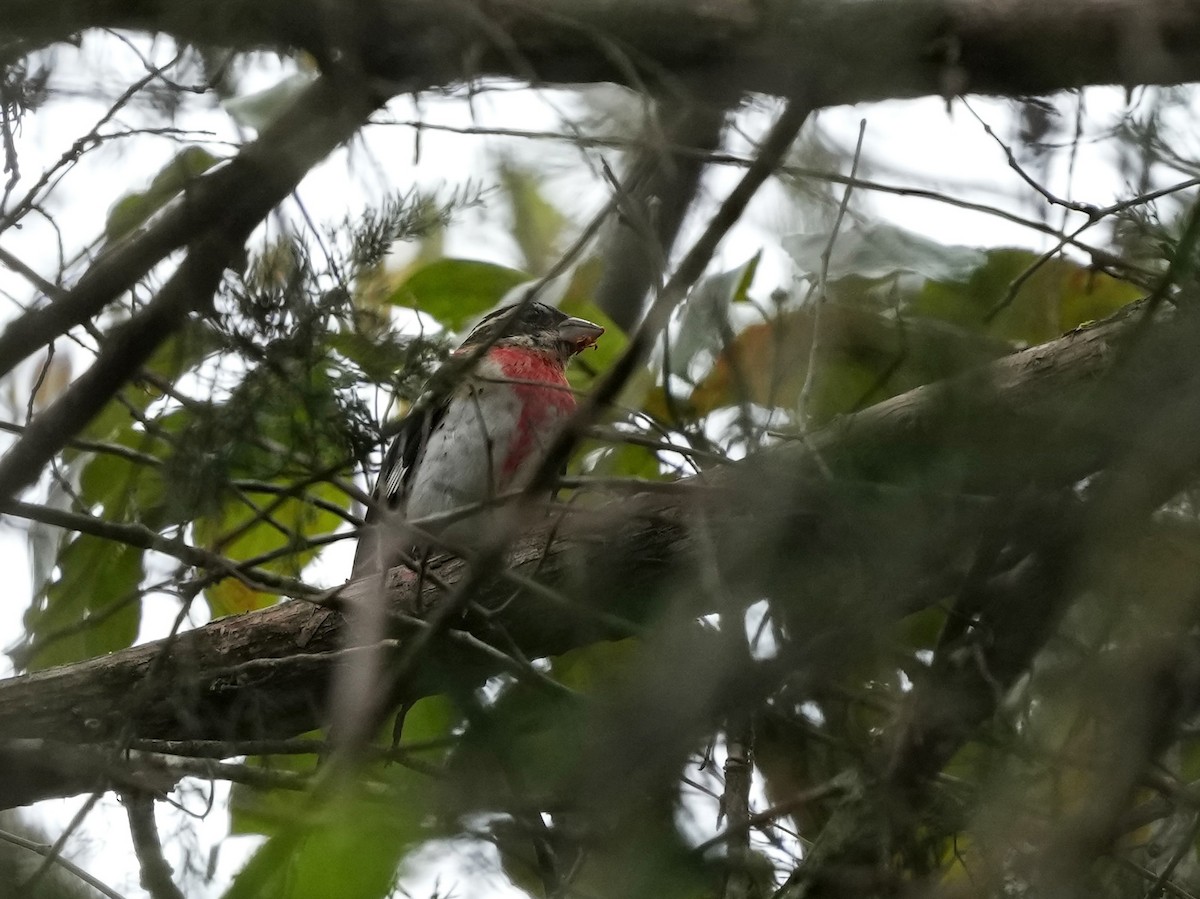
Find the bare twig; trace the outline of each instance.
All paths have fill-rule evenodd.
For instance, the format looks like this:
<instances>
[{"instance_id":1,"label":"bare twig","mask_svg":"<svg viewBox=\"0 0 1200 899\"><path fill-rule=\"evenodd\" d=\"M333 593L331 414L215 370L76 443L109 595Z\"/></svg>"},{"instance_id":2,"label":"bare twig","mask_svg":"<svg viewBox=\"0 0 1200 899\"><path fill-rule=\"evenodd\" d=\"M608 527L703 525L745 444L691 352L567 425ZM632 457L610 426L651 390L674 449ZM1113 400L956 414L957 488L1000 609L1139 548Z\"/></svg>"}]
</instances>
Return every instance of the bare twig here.
<instances>
[{"instance_id":1,"label":"bare twig","mask_svg":"<svg viewBox=\"0 0 1200 899\"><path fill-rule=\"evenodd\" d=\"M103 794L101 790L92 792L88 798L78 810L55 841L43 855L43 860L30 876L24 882L21 886L21 891L32 895L36 886L46 875L52 866L61 861L61 854L67 841L81 825Z\"/></svg>"},{"instance_id":2,"label":"bare twig","mask_svg":"<svg viewBox=\"0 0 1200 899\"><path fill-rule=\"evenodd\" d=\"M56 855L54 859L55 863L99 892L110 899L127 899L123 895L96 878L85 870L69 860ZM48 845L35 842L0 829L0 840L28 850L44 857L49 857L52 847Z\"/></svg>"},{"instance_id":3,"label":"bare twig","mask_svg":"<svg viewBox=\"0 0 1200 899\"><path fill-rule=\"evenodd\" d=\"M614 400L633 374L645 361L674 310L704 272L717 248L730 228L737 222L760 187L772 176L810 113L810 107L800 100L789 100L780 116L764 138L757 157L711 219L706 229L684 257L647 312L641 324L630 340L626 350L562 429L530 484L530 495L543 491L551 485L578 440L595 421L601 411Z\"/></svg>"},{"instance_id":4,"label":"bare twig","mask_svg":"<svg viewBox=\"0 0 1200 899\"><path fill-rule=\"evenodd\" d=\"M149 894L152 899L185 899L184 895L174 881L172 869L165 859L155 820L153 795L142 792L126 792L121 794L122 801L126 808L134 850L139 864L141 885Z\"/></svg>"},{"instance_id":5,"label":"bare twig","mask_svg":"<svg viewBox=\"0 0 1200 899\"><path fill-rule=\"evenodd\" d=\"M701 854L739 835L749 828L772 824L778 819L815 802L843 793L848 789L848 785L837 780L831 780L809 789L759 812L749 815L740 823L731 822L726 829L696 847L695 852Z\"/></svg>"},{"instance_id":6,"label":"bare twig","mask_svg":"<svg viewBox=\"0 0 1200 899\"><path fill-rule=\"evenodd\" d=\"M798 400L799 416L802 424L806 423L808 406L816 379L817 358L820 347L820 331L821 311L827 300L828 276L833 249L848 207L853 183L848 183L839 204L828 241L820 257L820 267L815 286L812 333L805 379ZM867 122L862 118L850 170L850 182L855 179L860 160Z\"/></svg>"},{"instance_id":7,"label":"bare twig","mask_svg":"<svg viewBox=\"0 0 1200 899\"><path fill-rule=\"evenodd\" d=\"M86 514L69 512L43 505L19 501L0 502L0 515L11 515L77 532L84 533L138 548L159 552L192 566L216 572L224 576L234 577L256 590L300 597L319 594L321 590L294 579L253 567L258 561L240 562L163 535L140 524L112 522ZM289 547L284 552L295 551Z\"/></svg>"},{"instance_id":8,"label":"bare twig","mask_svg":"<svg viewBox=\"0 0 1200 899\"><path fill-rule=\"evenodd\" d=\"M289 192L310 167L363 125L380 99L362 90L346 90L326 77L315 82L293 107L263 132L259 140L245 147L233 161L202 178L146 231L133 235L105 252L73 288L47 304L29 311L11 323L0 336L0 376L10 371L19 361L71 328L91 318L172 252L211 231L228 235L231 242L240 243L234 236L247 233Z\"/></svg>"}]
</instances>

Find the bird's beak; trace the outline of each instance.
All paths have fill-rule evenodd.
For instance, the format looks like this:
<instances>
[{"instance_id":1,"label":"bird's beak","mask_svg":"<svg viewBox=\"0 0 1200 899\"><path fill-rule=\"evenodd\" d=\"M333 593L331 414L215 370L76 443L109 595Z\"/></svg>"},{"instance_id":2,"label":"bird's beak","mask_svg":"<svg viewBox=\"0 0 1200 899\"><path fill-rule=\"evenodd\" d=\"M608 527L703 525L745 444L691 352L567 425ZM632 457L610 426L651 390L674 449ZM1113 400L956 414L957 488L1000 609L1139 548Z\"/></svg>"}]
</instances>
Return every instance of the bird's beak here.
<instances>
[{"instance_id":1,"label":"bird's beak","mask_svg":"<svg viewBox=\"0 0 1200 899\"><path fill-rule=\"evenodd\" d=\"M598 339L604 332L604 328L589 321L571 316L561 323L557 329L559 339L570 346L573 352L577 353L595 344Z\"/></svg>"}]
</instances>

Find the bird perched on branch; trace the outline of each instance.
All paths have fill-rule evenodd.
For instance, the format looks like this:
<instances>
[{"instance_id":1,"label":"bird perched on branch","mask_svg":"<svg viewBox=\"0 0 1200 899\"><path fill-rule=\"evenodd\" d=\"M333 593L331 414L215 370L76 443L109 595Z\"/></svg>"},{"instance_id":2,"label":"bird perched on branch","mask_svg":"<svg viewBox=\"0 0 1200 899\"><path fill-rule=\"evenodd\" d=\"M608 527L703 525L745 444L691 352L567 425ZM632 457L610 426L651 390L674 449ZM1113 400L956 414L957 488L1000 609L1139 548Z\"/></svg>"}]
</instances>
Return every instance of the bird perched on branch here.
<instances>
[{"instance_id":1,"label":"bird perched on branch","mask_svg":"<svg viewBox=\"0 0 1200 899\"><path fill-rule=\"evenodd\" d=\"M402 562L415 545L411 535L396 524L483 503L499 494L524 487L541 464L562 423L572 414L577 405L564 371L572 356L595 344L604 328L539 302L509 305L485 317L451 356L464 359L483 352L467 372L420 403L406 419L386 454L353 564L352 578L382 573ZM478 514L444 527L431 526L445 537L468 541L478 538L497 521Z\"/></svg>"}]
</instances>

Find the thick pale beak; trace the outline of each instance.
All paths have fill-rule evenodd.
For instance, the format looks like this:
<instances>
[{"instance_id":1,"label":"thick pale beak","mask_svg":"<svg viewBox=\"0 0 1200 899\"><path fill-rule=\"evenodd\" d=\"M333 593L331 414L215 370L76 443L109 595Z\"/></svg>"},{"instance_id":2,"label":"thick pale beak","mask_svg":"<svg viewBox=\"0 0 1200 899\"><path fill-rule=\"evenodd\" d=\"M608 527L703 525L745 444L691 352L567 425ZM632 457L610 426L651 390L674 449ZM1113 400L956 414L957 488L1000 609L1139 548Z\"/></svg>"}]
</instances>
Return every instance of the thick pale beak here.
<instances>
[{"instance_id":1,"label":"thick pale beak","mask_svg":"<svg viewBox=\"0 0 1200 899\"><path fill-rule=\"evenodd\" d=\"M573 353L577 353L595 344L598 339L604 332L604 328L584 319L572 317L562 322L557 328L559 339L571 347Z\"/></svg>"}]
</instances>

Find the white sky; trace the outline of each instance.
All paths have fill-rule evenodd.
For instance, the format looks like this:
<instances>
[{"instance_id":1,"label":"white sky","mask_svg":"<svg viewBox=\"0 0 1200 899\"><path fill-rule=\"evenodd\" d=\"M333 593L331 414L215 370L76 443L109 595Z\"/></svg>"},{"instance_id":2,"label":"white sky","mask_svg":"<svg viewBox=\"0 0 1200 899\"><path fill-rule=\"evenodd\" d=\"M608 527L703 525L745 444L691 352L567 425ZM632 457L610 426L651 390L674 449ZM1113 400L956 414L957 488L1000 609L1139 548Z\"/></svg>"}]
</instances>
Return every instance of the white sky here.
<instances>
[{"instance_id":1,"label":"white sky","mask_svg":"<svg viewBox=\"0 0 1200 899\"><path fill-rule=\"evenodd\" d=\"M580 182L577 150L559 145L424 131L417 159L411 127L375 127L349 151L340 151L306 179L299 192L315 219L333 221L354 214L383 193L416 184L429 187L492 178L489 156L498 146L562 172L549 183L552 197L581 223L606 199L597 181ZM1014 198L1031 194L1006 164L1003 153L965 108L930 99L822 111L819 124L844 147L853 147L860 119L867 119L863 158L877 163L886 159L892 170L872 173L876 180L931 188L1033 214ZM24 122L18 143L23 175L18 195L93 122L108 111L108 99L137 68L136 58L115 40L86 41L82 52L66 51L54 83L66 91ZM100 232L111 204L130 189L141 189L179 147L167 139L146 138L86 155L55 194L54 210L68 255ZM461 100L425 100L417 112L410 100L396 100L390 110L396 120L416 119L461 127L476 125L551 131L560 128L561 113L574 107L568 93L505 90L480 94L470 108ZM1048 249L1051 239L1009 222L925 200L875 194L868 202L880 217L946 243ZM141 896L122 811L108 799L69 846L77 861L130 898ZM1060 194L1099 205L1110 203L1122 189L1104 143L1084 143L1068 184L1065 152L1055 158L1046 187ZM5 601L0 604L0 648L16 641L31 589L21 522L0 524L0 570L6 573ZM745 262L783 222L797 223L783 208L779 190L757 200L747 220L722 244L716 267L725 268ZM488 214L470 214L448 234L447 254L515 264L518 254ZM58 238L43 220L31 216L27 228L0 236L0 244L47 276L56 271ZM218 140L236 140L236 131L225 112L187 103L175 122L178 127L213 132ZM1087 91L1088 131L1096 133L1124 108L1125 94L1113 88ZM310 573L312 580L332 584L344 580L349 566L349 547L343 544ZM755 286L762 294L789 281L788 262L778 251L768 253ZM159 597L146 608L143 640L165 634L175 610ZM247 841L224 847L211 892L217 895L244 855ZM1010 103L973 99L972 106L1007 139ZM247 91L269 87L288 72L265 57L244 83ZM53 828L65 824L82 800L42 803L36 811ZM737 168L716 169L705 181L709 194L720 199L742 173ZM0 288L26 303L34 297L25 282L0 269ZM199 845L208 846L224 835L223 816L216 814L201 826ZM757 133L768 120L760 103L738 117L742 128ZM495 878L458 891L459 895L500 894ZM157 121L155 113L133 110L120 117L127 126ZM25 365L14 379L15 395L25 396L32 367ZM18 314L16 306L0 297L0 323ZM161 64L169 54L161 44L153 50ZM0 658L0 675L10 672L6 658ZM587 151L593 163L600 151Z\"/></svg>"}]
</instances>

